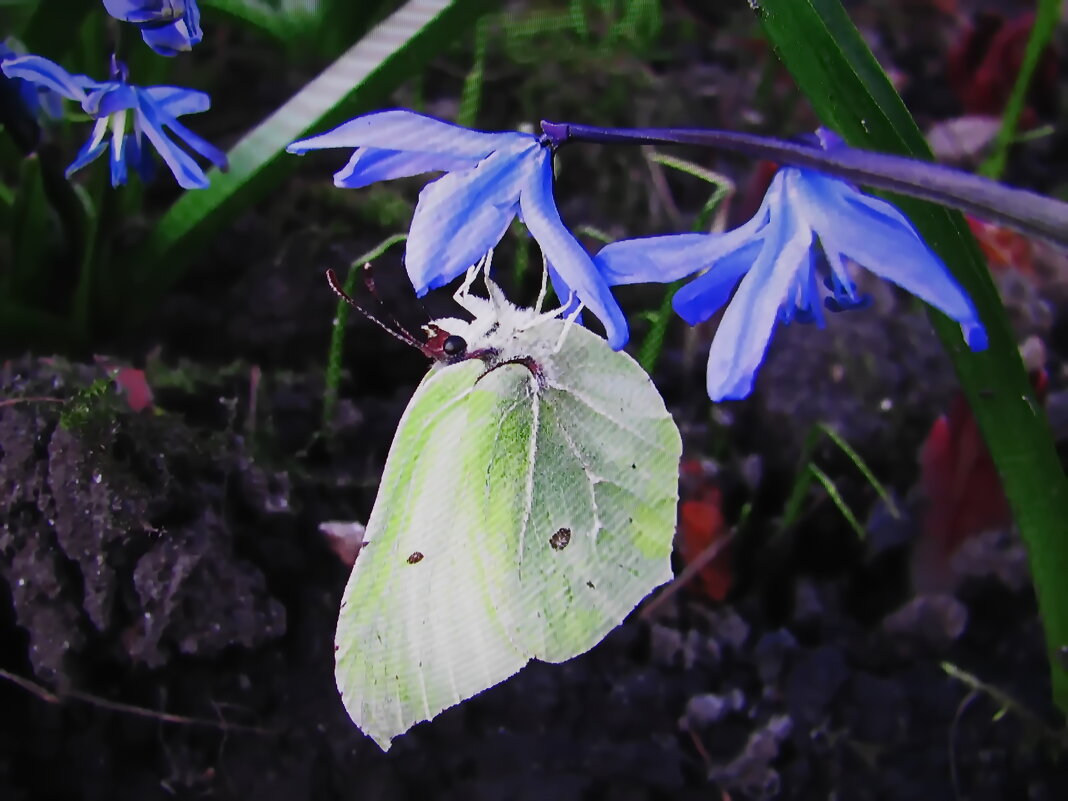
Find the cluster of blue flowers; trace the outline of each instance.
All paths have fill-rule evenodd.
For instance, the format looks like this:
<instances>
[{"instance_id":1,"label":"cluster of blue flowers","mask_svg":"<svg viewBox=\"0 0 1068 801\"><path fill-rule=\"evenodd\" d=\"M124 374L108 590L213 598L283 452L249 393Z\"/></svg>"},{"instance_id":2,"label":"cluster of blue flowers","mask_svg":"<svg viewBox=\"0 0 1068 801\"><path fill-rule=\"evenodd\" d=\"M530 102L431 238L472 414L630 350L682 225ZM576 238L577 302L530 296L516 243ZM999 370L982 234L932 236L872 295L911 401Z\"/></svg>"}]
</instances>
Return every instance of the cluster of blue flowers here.
<instances>
[{"instance_id":1,"label":"cluster of blue flowers","mask_svg":"<svg viewBox=\"0 0 1068 801\"><path fill-rule=\"evenodd\" d=\"M850 275L851 261L902 287L960 323L966 343L974 350L986 348L986 335L973 304L937 255L926 245L909 221L891 204L861 192L851 184L809 169L786 167L778 170L758 211L746 224L722 234L674 234L617 241L592 257L563 224L552 195L552 139L531 134L478 132L405 110L389 110L358 117L329 132L290 144L289 151L300 154L319 148L355 148L351 159L334 177L338 187L359 188L375 182L433 171L446 173L422 189L406 243L405 265L418 296L455 279L497 244L517 214L541 247L554 289L567 304L581 303L601 320L612 348L621 349L629 339L627 321L611 292L612 286L648 282L665 283L697 275L673 297L676 313L694 325L727 306L711 346L707 374L707 391L713 401L747 397L778 321L824 324L824 308L836 312L868 305ZM819 132L824 149L842 146L833 133Z\"/></svg>"},{"instance_id":2,"label":"cluster of blue flowers","mask_svg":"<svg viewBox=\"0 0 1068 801\"><path fill-rule=\"evenodd\" d=\"M110 174L113 187L126 182L131 167L147 181L155 168L147 143L155 149L183 189L204 188L210 182L194 158L171 139L168 132L195 152L223 170L228 166L225 154L177 120L179 116L208 110L211 99L203 92L172 86L138 87L129 83L126 67L112 57L109 80L98 81L84 75L72 75L56 63L37 55L17 55L9 46L0 50L0 69L17 87L27 112L35 117L41 110L51 117L62 117L61 98L76 102L94 122L92 134L67 169L67 177L110 150ZM115 18L138 26L145 42L159 55L170 56L189 50L202 39L197 0L104 0L104 7Z\"/></svg>"},{"instance_id":3,"label":"cluster of blue flowers","mask_svg":"<svg viewBox=\"0 0 1068 801\"><path fill-rule=\"evenodd\" d=\"M748 396L777 323L803 322L824 326L824 308L834 312L863 307L869 299L858 294L851 272L855 263L904 288L960 323L967 344L975 350L986 347L986 336L973 304L940 260L897 209L846 182L807 168L785 167L777 172L756 215L742 226L722 234L675 234L618 241L591 256L562 222L553 197L553 154L559 140L547 124L545 136L513 132L489 133L471 130L406 110L390 110L361 116L326 133L292 143L288 151L300 154L320 148L353 148L352 158L334 177L337 186L357 189L379 181L431 172L445 173L422 190L406 244L405 265L417 295L445 285L483 259L518 216L541 247L552 284L570 312L585 306L602 321L611 347L624 348L629 336L627 321L612 293L613 286L694 278L674 295L674 310L692 325L726 308L710 350L706 388L714 401ZM30 114L61 116L61 98L73 101L94 121L93 133L67 169L68 176L109 151L111 184L125 184L131 167L147 179L153 166L150 143L183 188L204 188L209 182L202 168L171 136L221 169L227 169L226 155L178 121L179 116L208 110L210 99L202 92L171 86L140 87L129 84L125 67L113 58L108 81L71 74L47 58L18 54L6 46L0 49L0 68ZM203 38L196 0L102 0L112 17L138 27L146 45L165 57L189 50ZM824 150L843 146L832 133L817 134Z\"/></svg>"},{"instance_id":4,"label":"cluster of blue flowers","mask_svg":"<svg viewBox=\"0 0 1068 801\"><path fill-rule=\"evenodd\" d=\"M144 42L160 55L173 56L190 50L201 41L203 34L199 21L200 15L196 0L103 0L105 8L112 17L139 26Z\"/></svg>"}]
</instances>

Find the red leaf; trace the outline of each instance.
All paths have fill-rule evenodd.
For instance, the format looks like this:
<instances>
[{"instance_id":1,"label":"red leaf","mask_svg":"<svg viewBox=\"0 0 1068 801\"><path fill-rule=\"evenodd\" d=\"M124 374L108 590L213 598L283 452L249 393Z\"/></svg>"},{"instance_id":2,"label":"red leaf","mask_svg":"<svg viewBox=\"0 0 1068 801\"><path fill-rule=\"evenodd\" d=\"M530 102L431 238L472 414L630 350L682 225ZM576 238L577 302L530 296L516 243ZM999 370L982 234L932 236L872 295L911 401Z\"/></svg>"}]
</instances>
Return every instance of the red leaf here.
<instances>
[{"instance_id":1,"label":"red leaf","mask_svg":"<svg viewBox=\"0 0 1068 801\"><path fill-rule=\"evenodd\" d=\"M1037 278L1034 261L1034 250L1031 240L1016 231L988 222L967 216L967 222L983 251L989 265L994 271L1012 269L1029 276Z\"/></svg>"},{"instance_id":2,"label":"red leaf","mask_svg":"<svg viewBox=\"0 0 1068 801\"><path fill-rule=\"evenodd\" d=\"M977 423L963 394L959 392L952 400L949 411L935 421L921 449L921 483L928 503L922 522L923 542L921 571L928 576L947 576L950 558L963 542L982 532L1008 526L1012 521L1011 511L992 458L983 440ZM1038 369L1030 374L1039 403L1045 400L1047 377L1044 370Z\"/></svg>"},{"instance_id":3,"label":"red leaf","mask_svg":"<svg viewBox=\"0 0 1068 801\"><path fill-rule=\"evenodd\" d=\"M998 14L980 14L950 51L947 61L947 76L967 113L998 116L1003 111L1019 72L1035 17L1034 13L1027 13L1008 21ZM1033 78L1029 96L1030 104L1021 119L1020 130L1032 128L1037 124L1036 105L1045 116L1049 113L1047 98L1055 96L1059 69L1057 55L1048 47L1043 53Z\"/></svg>"},{"instance_id":4,"label":"red leaf","mask_svg":"<svg viewBox=\"0 0 1068 801\"><path fill-rule=\"evenodd\" d=\"M692 496L679 503L679 549L684 563L690 564L727 535L728 531L722 512L720 489L708 477L699 485L687 491ZM714 600L723 601L731 588L732 580L730 549L728 545L698 572L698 581L694 586ZM695 466L700 467L698 462L683 462L682 469L684 478L693 479L695 475ZM684 486L690 482L684 481Z\"/></svg>"},{"instance_id":5,"label":"red leaf","mask_svg":"<svg viewBox=\"0 0 1068 801\"><path fill-rule=\"evenodd\" d=\"M127 367L122 367L114 371L113 379L125 395L127 404L132 411L138 412L151 407L153 400L153 394L149 386L143 370Z\"/></svg>"}]
</instances>

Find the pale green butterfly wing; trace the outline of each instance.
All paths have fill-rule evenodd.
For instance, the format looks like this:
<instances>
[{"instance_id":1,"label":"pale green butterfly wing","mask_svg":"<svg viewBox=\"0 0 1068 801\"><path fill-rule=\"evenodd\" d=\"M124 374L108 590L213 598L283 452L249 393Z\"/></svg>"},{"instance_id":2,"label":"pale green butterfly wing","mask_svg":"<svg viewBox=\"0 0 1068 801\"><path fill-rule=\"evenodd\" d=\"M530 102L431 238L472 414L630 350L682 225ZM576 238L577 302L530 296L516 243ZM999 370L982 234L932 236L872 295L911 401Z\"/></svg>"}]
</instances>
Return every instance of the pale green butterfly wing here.
<instances>
[{"instance_id":1,"label":"pale green butterfly wing","mask_svg":"<svg viewBox=\"0 0 1068 801\"><path fill-rule=\"evenodd\" d=\"M435 369L419 387L403 418L391 449L362 550L347 586L337 632L337 683L351 718L382 747L414 724L509 677L534 657L557 663L591 649L655 587L669 579L681 446L678 431L647 375L628 355L612 351L604 340L577 326L568 331L560 350L552 349L566 324L555 319L517 333L509 342L511 352L536 354L534 370L522 363L504 363L489 369L479 359Z\"/></svg>"},{"instance_id":2,"label":"pale green butterfly wing","mask_svg":"<svg viewBox=\"0 0 1068 801\"><path fill-rule=\"evenodd\" d=\"M494 449L486 480L490 536L507 551L499 560L514 565L512 570L489 576L490 595L508 637L519 652L550 662L561 662L585 652L617 626L652 589L671 578L670 559L675 522L681 440L676 426L646 372L628 355L611 351L606 342L583 328L569 330L563 349L543 361L542 387L522 365L508 365L485 376L478 384L486 392L495 389L499 438L511 447ZM556 337L565 323L556 321L523 336ZM516 381L529 393L525 402L515 403Z\"/></svg>"},{"instance_id":3,"label":"pale green butterfly wing","mask_svg":"<svg viewBox=\"0 0 1068 801\"><path fill-rule=\"evenodd\" d=\"M494 552L480 549L475 534L478 510L473 502L464 464L473 461L466 454L480 439L469 427L467 396L485 367L474 360L435 371L423 381L402 417L365 535L367 542L359 554L344 594L335 641L336 679L344 704L355 723L385 750L396 735L516 673L529 659L515 651L501 632L486 594L484 572L507 570L507 565L488 565Z\"/></svg>"}]
</instances>

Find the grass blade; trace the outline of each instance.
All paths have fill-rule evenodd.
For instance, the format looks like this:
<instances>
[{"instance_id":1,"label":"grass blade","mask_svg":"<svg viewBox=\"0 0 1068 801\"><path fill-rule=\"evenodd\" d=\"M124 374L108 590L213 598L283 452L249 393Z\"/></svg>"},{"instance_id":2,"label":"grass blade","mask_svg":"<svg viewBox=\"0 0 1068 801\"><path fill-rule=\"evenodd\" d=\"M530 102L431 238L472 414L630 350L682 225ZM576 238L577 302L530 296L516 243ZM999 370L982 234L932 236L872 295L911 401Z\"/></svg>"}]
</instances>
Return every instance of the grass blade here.
<instances>
[{"instance_id":1,"label":"grass blade","mask_svg":"<svg viewBox=\"0 0 1068 801\"><path fill-rule=\"evenodd\" d=\"M337 309L332 328L326 368L322 415L322 427L324 432L328 430L333 420L337 402L342 370L345 330L352 308L344 298L338 298ZM351 264L343 284L343 289L350 297L354 295L357 281L365 264L372 262L394 245L406 241L408 234L396 234L379 243L376 247L354 260Z\"/></svg>"},{"instance_id":2,"label":"grass blade","mask_svg":"<svg viewBox=\"0 0 1068 801\"><path fill-rule=\"evenodd\" d=\"M847 522L861 540L865 539L866 533L863 526L846 503L833 480L820 468L814 463L810 463L808 469L810 473L823 487L828 496L838 509Z\"/></svg>"},{"instance_id":3,"label":"grass blade","mask_svg":"<svg viewBox=\"0 0 1068 801\"><path fill-rule=\"evenodd\" d=\"M829 425L821 423L816 427L825 434L849 459L882 500L891 517L897 519L901 517L900 510L890 494L883 485L875 476L865 461L841 435Z\"/></svg>"},{"instance_id":4,"label":"grass blade","mask_svg":"<svg viewBox=\"0 0 1068 801\"><path fill-rule=\"evenodd\" d=\"M1003 113L1000 127L991 153L981 166L979 172L991 178L999 178L1004 171L1010 147L1016 138L1016 132L1035 70L1038 66L1043 52L1051 40L1060 14L1061 0L1039 0L1035 19L1016 81Z\"/></svg>"},{"instance_id":5,"label":"grass blade","mask_svg":"<svg viewBox=\"0 0 1068 801\"><path fill-rule=\"evenodd\" d=\"M139 310L150 311L154 301L180 276L181 272L207 241L253 202L273 191L301 164L299 157L285 153L285 146L302 136L323 130L384 102L391 91L476 22L488 0L411 0L374 29L233 147L229 153L230 169L226 174L212 169L210 188L186 193L166 212L147 241L131 259L134 265L152 265L128 288Z\"/></svg>"}]
</instances>

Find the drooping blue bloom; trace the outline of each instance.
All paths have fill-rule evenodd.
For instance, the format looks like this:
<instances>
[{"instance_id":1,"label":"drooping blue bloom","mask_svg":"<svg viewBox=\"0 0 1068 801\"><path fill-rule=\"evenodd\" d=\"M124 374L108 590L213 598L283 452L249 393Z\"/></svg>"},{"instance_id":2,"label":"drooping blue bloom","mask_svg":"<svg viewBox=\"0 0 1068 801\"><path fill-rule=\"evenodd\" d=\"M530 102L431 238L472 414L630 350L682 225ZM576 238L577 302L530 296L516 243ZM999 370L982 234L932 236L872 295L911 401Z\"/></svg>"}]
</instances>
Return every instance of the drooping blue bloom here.
<instances>
[{"instance_id":1,"label":"drooping blue bloom","mask_svg":"<svg viewBox=\"0 0 1068 801\"><path fill-rule=\"evenodd\" d=\"M191 149L224 170L228 167L226 154L177 121L177 116L205 111L211 106L209 96L202 92L171 86L139 87L128 85L125 66L113 61L113 80L98 82L83 75L71 75L53 62L38 56L24 56L4 62L0 66L8 77L23 79L47 87L80 104L85 112L95 119L94 132L65 171L68 177L110 149L111 179L113 187L125 183L130 165L136 168L143 174L148 155L144 140L149 141L170 169L180 186L187 189L208 187L209 182L204 172L192 157L168 137L167 129ZM128 117L133 114L132 132L128 130Z\"/></svg>"},{"instance_id":2,"label":"drooping blue bloom","mask_svg":"<svg viewBox=\"0 0 1068 801\"><path fill-rule=\"evenodd\" d=\"M109 14L117 19L137 25L146 44L159 55L172 56L188 51L202 40L203 34L199 21L200 15L196 0L104 0L105 7Z\"/></svg>"},{"instance_id":3,"label":"drooping blue bloom","mask_svg":"<svg viewBox=\"0 0 1068 801\"><path fill-rule=\"evenodd\" d=\"M710 348L706 385L712 401L744 398L751 392L755 374L764 357L777 321L824 324L823 306L835 312L865 306L871 299L858 295L847 260L856 263L924 300L961 324L965 340L974 351L986 348L986 334L972 303L936 254L928 248L909 221L893 205L863 193L848 183L808 169L789 167L778 170L756 215L744 225L723 234L683 234L626 240L607 245L594 259L611 285L672 281L706 270L674 295L674 310L692 325L704 321L728 304ZM814 246L818 238L825 260L818 257ZM831 291L824 299L821 284Z\"/></svg>"},{"instance_id":4,"label":"drooping blue bloom","mask_svg":"<svg viewBox=\"0 0 1068 801\"><path fill-rule=\"evenodd\" d=\"M53 120L63 117L62 96L48 87L36 85L31 82L17 78L9 78L13 83L23 105L30 116L35 118L42 113ZM19 57L19 53L6 42L0 42L0 64Z\"/></svg>"},{"instance_id":5,"label":"drooping blue bloom","mask_svg":"<svg viewBox=\"0 0 1068 801\"><path fill-rule=\"evenodd\" d=\"M552 152L546 143L532 134L514 132L488 133L468 129L406 110L391 110L360 116L329 132L292 143L287 151L300 154L320 148L356 148L348 163L333 176L338 187L359 188L380 181L440 170L447 173L422 188L406 243L405 266L418 296L453 280L477 262L499 242L517 214L541 247L559 291L566 284L562 298L566 300L571 292L603 322L610 345L618 350L626 344L628 333L626 319L587 252L563 224L553 198Z\"/></svg>"}]
</instances>

